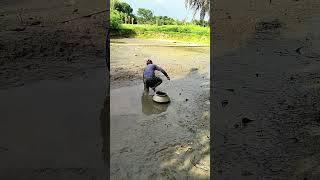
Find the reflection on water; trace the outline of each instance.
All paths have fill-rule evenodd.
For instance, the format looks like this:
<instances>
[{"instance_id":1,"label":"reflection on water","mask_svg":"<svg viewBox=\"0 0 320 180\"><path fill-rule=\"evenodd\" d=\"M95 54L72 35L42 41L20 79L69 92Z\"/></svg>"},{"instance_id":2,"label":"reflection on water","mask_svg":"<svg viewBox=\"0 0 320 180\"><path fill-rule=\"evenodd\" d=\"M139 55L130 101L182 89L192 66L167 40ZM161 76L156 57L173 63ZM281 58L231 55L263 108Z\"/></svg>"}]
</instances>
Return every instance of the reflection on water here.
<instances>
[{"instance_id":1,"label":"reflection on water","mask_svg":"<svg viewBox=\"0 0 320 180\"><path fill-rule=\"evenodd\" d=\"M143 92L141 98L142 112L146 115L159 114L163 112L167 111L167 109L169 105L169 103L163 104L154 102L152 98L152 96L150 96L148 92Z\"/></svg>"}]
</instances>

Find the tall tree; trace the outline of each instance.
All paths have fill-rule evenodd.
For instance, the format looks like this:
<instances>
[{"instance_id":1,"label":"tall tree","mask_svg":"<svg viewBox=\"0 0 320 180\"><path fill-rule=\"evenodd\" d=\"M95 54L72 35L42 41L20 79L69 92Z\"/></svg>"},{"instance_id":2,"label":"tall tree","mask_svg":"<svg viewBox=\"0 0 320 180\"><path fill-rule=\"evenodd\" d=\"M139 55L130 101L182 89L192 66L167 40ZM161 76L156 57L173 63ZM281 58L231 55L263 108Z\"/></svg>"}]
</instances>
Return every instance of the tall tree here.
<instances>
[{"instance_id":1,"label":"tall tree","mask_svg":"<svg viewBox=\"0 0 320 180\"><path fill-rule=\"evenodd\" d=\"M120 12L122 12L130 16L134 15L132 14L133 10L129 4L124 2L115 2L114 5L114 9Z\"/></svg>"},{"instance_id":2,"label":"tall tree","mask_svg":"<svg viewBox=\"0 0 320 180\"><path fill-rule=\"evenodd\" d=\"M185 0L186 8L190 8L190 9L194 10L194 15L198 12L200 12L200 20L203 21L206 15L209 15L210 9L210 0Z\"/></svg>"},{"instance_id":3,"label":"tall tree","mask_svg":"<svg viewBox=\"0 0 320 180\"><path fill-rule=\"evenodd\" d=\"M110 0L110 9L114 10L114 8L115 4L119 2L119 0Z\"/></svg>"},{"instance_id":4,"label":"tall tree","mask_svg":"<svg viewBox=\"0 0 320 180\"><path fill-rule=\"evenodd\" d=\"M139 8L137 12L137 14L141 19L142 17L143 21L150 21L153 17L153 12L151 10L143 8Z\"/></svg>"}]
</instances>

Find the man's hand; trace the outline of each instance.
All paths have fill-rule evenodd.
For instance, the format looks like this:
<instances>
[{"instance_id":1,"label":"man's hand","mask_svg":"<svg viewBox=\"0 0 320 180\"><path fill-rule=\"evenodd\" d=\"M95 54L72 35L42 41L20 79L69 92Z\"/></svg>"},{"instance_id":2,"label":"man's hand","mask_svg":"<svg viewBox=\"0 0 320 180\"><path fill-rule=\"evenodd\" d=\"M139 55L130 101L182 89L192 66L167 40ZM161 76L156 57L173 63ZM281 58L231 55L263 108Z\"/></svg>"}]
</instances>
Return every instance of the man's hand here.
<instances>
[{"instance_id":1,"label":"man's hand","mask_svg":"<svg viewBox=\"0 0 320 180\"><path fill-rule=\"evenodd\" d=\"M170 81L170 77L168 75L167 79Z\"/></svg>"}]
</instances>

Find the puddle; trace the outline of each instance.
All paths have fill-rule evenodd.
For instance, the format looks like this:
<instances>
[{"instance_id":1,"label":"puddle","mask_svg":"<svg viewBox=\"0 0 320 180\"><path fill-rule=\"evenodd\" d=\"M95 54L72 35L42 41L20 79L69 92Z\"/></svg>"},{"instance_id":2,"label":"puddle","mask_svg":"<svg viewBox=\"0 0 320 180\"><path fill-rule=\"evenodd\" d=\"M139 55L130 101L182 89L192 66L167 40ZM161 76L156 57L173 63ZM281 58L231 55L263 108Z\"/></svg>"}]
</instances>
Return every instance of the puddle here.
<instances>
[{"instance_id":1,"label":"puddle","mask_svg":"<svg viewBox=\"0 0 320 180\"><path fill-rule=\"evenodd\" d=\"M143 83L133 86L129 86L116 89L112 89L110 95L110 106L111 121L113 121L112 117L114 117L116 122L116 117L120 117L132 115L132 116L140 118L148 118L149 116L163 114L161 113L166 113L170 115L175 116L177 109L181 109L181 103L185 103L192 104L196 101L195 97L199 96L204 89L196 89L192 87L196 86L198 87L203 86L205 80L195 73L193 73L193 77L178 79L170 81L165 81L156 89L167 93L171 100L171 102L166 104L157 103L152 100L152 92L146 93L144 92ZM136 119L129 120L133 118L127 117L127 124L136 123Z\"/></svg>"},{"instance_id":2,"label":"puddle","mask_svg":"<svg viewBox=\"0 0 320 180\"><path fill-rule=\"evenodd\" d=\"M146 92L144 92L141 97L142 113L146 115L159 114L163 112L167 111L168 107L169 107L170 103L158 103L153 101L153 96Z\"/></svg>"}]
</instances>

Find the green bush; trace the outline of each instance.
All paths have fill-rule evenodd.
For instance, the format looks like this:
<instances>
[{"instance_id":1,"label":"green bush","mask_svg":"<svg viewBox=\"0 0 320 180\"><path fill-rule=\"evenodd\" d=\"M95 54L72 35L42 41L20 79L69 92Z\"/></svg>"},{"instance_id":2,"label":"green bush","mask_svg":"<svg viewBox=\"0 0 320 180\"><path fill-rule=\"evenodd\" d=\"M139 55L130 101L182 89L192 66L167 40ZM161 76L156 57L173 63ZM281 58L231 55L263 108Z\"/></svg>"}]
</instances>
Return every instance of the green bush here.
<instances>
[{"instance_id":1,"label":"green bush","mask_svg":"<svg viewBox=\"0 0 320 180\"><path fill-rule=\"evenodd\" d=\"M120 29L120 27L122 23L122 18L119 12L115 11L116 10L111 10L110 15L110 29L114 30L119 29Z\"/></svg>"}]
</instances>

